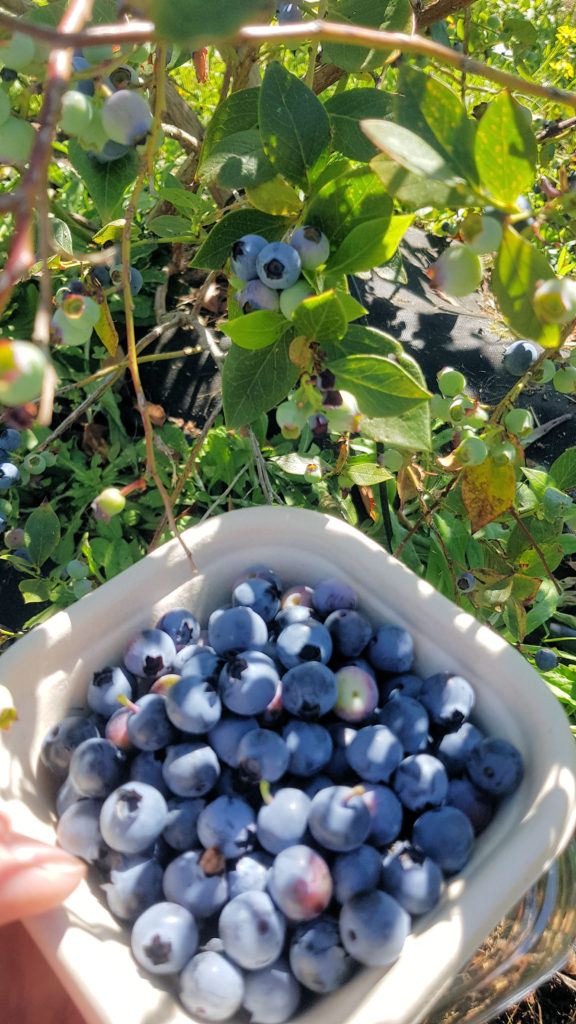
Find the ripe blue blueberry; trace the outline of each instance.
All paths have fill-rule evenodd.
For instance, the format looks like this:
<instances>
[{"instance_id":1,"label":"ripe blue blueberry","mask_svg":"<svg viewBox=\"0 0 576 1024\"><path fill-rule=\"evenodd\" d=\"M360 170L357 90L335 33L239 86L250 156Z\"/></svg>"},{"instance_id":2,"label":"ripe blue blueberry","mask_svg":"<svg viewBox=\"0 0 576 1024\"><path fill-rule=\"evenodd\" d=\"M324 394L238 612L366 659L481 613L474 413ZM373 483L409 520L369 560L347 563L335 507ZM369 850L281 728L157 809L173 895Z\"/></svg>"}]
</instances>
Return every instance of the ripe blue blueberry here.
<instances>
[{"instance_id":1,"label":"ripe blue blueberry","mask_svg":"<svg viewBox=\"0 0 576 1024\"><path fill-rule=\"evenodd\" d=\"M412 917L428 913L440 899L444 885L442 870L436 862L408 843L404 842L393 845L382 861L382 887L397 900Z\"/></svg>"},{"instance_id":2,"label":"ripe blue blueberry","mask_svg":"<svg viewBox=\"0 0 576 1024\"><path fill-rule=\"evenodd\" d=\"M200 797L209 792L217 783L220 773L220 767L218 759L213 749L203 742L188 743L184 742L168 746L163 766L163 775L166 783L174 794L187 797Z\"/></svg>"},{"instance_id":3,"label":"ripe blue blueberry","mask_svg":"<svg viewBox=\"0 0 576 1024\"><path fill-rule=\"evenodd\" d=\"M475 693L470 683L460 676L447 672L436 674L427 678L419 699L429 713L431 725L441 733L454 731L459 728L462 723L467 720L475 704Z\"/></svg>"},{"instance_id":4,"label":"ripe blue blueberry","mask_svg":"<svg viewBox=\"0 0 576 1024\"><path fill-rule=\"evenodd\" d=\"M22 436L20 431L12 428L7 428L7 429L0 431L0 449L4 452L16 451L21 446L22 440Z\"/></svg>"},{"instance_id":5,"label":"ripe blue blueberry","mask_svg":"<svg viewBox=\"0 0 576 1024\"><path fill-rule=\"evenodd\" d=\"M262 618L250 608L238 606L233 608L216 610L210 615L208 625L208 638L210 644L217 654L228 656L242 651L255 650L261 649L266 643L268 638L268 632L266 624Z\"/></svg>"},{"instance_id":6,"label":"ripe blue blueberry","mask_svg":"<svg viewBox=\"0 0 576 1024\"><path fill-rule=\"evenodd\" d=\"M415 847L436 862L445 874L450 875L462 870L470 858L474 840L474 832L468 817L456 807L446 805L425 811L413 822L412 841Z\"/></svg>"},{"instance_id":7,"label":"ripe blue blueberry","mask_svg":"<svg viewBox=\"0 0 576 1024\"><path fill-rule=\"evenodd\" d=\"M278 958L283 948L286 932L286 920L274 904L268 892L250 891L235 897L227 903L220 914L218 925L219 936L223 943L225 953L240 966L250 970L259 969L270 965Z\"/></svg>"},{"instance_id":8,"label":"ripe blue blueberry","mask_svg":"<svg viewBox=\"0 0 576 1024\"><path fill-rule=\"evenodd\" d=\"M162 695L155 693L144 694L135 704L133 713L127 723L127 730L129 738L134 746L143 751L158 751L176 740L176 730L167 713L167 699Z\"/></svg>"},{"instance_id":9,"label":"ripe blue blueberry","mask_svg":"<svg viewBox=\"0 0 576 1024\"><path fill-rule=\"evenodd\" d=\"M349 979L354 969L354 961L343 947L337 920L327 915L323 915L311 921L298 925L293 934L289 951L290 966L296 978L309 990L318 993L326 993L338 989Z\"/></svg>"},{"instance_id":10,"label":"ripe blue blueberry","mask_svg":"<svg viewBox=\"0 0 576 1024\"><path fill-rule=\"evenodd\" d=\"M333 786L320 790L314 797L309 811L308 826L315 840L327 850L343 852L355 849L363 844L369 834L371 825L370 814L365 804L352 787L346 786Z\"/></svg>"},{"instance_id":11,"label":"ripe blue blueberry","mask_svg":"<svg viewBox=\"0 0 576 1024\"><path fill-rule=\"evenodd\" d=\"M328 905L332 896L333 886L330 870L327 863L321 855L305 844L296 844L280 852L275 858L271 868L268 885L269 891L275 903L290 921L308 921L322 913Z\"/></svg>"},{"instance_id":12,"label":"ripe blue blueberry","mask_svg":"<svg viewBox=\"0 0 576 1024\"><path fill-rule=\"evenodd\" d=\"M127 921L133 921L148 908L159 902L163 897L162 881L163 869L158 860L144 855L128 857L119 853L111 854L111 865L108 881L102 885L110 911L117 917Z\"/></svg>"},{"instance_id":13,"label":"ripe blue blueberry","mask_svg":"<svg viewBox=\"0 0 576 1024\"><path fill-rule=\"evenodd\" d=\"M17 466L7 460L0 458L0 490L6 490L18 483L20 476Z\"/></svg>"},{"instance_id":14,"label":"ripe blue blueberry","mask_svg":"<svg viewBox=\"0 0 576 1024\"><path fill-rule=\"evenodd\" d=\"M279 308L279 301L278 292L269 287L260 280L259 278L249 280L241 290L235 294L234 298L244 314L252 312L265 310L277 312Z\"/></svg>"},{"instance_id":15,"label":"ripe blue blueberry","mask_svg":"<svg viewBox=\"0 0 576 1024\"><path fill-rule=\"evenodd\" d=\"M69 771L69 777L78 791L85 797L98 798L104 798L121 784L125 777L126 771L126 757L114 744L102 737L85 739L74 751L70 760Z\"/></svg>"},{"instance_id":16,"label":"ripe blue blueberry","mask_svg":"<svg viewBox=\"0 0 576 1024\"><path fill-rule=\"evenodd\" d=\"M250 1019L253 1024L282 1024L293 1017L301 998L301 988L286 961L280 958L268 966L255 971L251 970L246 973L243 1007L250 1015Z\"/></svg>"},{"instance_id":17,"label":"ripe blue blueberry","mask_svg":"<svg viewBox=\"0 0 576 1024\"><path fill-rule=\"evenodd\" d=\"M537 667L543 672L547 672L553 670L558 666L559 662L558 656L552 650L545 648L541 648L534 654L534 660Z\"/></svg>"},{"instance_id":18,"label":"ripe blue blueberry","mask_svg":"<svg viewBox=\"0 0 576 1024\"><path fill-rule=\"evenodd\" d=\"M277 21L279 25L295 23L300 23L303 19L302 13L298 4L296 3L279 3L277 7Z\"/></svg>"},{"instance_id":19,"label":"ripe blue blueberry","mask_svg":"<svg viewBox=\"0 0 576 1024\"><path fill-rule=\"evenodd\" d=\"M491 796L476 786L467 776L450 778L446 803L459 809L468 817L472 825L475 835L479 835L491 821L494 814L495 805L494 800Z\"/></svg>"},{"instance_id":20,"label":"ripe blue blueberry","mask_svg":"<svg viewBox=\"0 0 576 1024\"><path fill-rule=\"evenodd\" d=\"M287 288L293 285L299 278L302 264L299 253L290 245L280 242L272 242L261 249L256 258L256 267L258 275L263 284L272 289L278 290Z\"/></svg>"},{"instance_id":21,"label":"ripe blue blueberry","mask_svg":"<svg viewBox=\"0 0 576 1024\"><path fill-rule=\"evenodd\" d=\"M43 738L40 750L40 758L45 767L56 774L61 776L67 773L72 755L77 746L88 738L98 737L99 733L93 718L83 715L72 715L67 716L50 728Z\"/></svg>"},{"instance_id":22,"label":"ripe blue blueberry","mask_svg":"<svg viewBox=\"0 0 576 1024\"><path fill-rule=\"evenodd\" d=\"M404 943L411 929L410 917L401 905L390 895L380 890L376 890L369 893L360 894L344 904L340 912L339 925L343 946L354 959L368 966L385 966L394 962L401 953Z\"/></svg>"},{"instance_id":23,"label":"ripe blue blueberry","mask_svg":"<svg viewBox=\"0 0 576 1024\"><path fill-rule=\"evenodd\" d=\"M314 721L326 714L334 707L338 696L338 684L336 676L332 670L321 662L312 661L295 666L287 671L282 678L282 706L287 712L307 721Z\"/></svg>"},{"instance_id":24,"label":"ripe blue blueberry","mask_svg":"<svg viewBox=\"0 0 576 1024\"><path fill-rule=\"evenodd\" d=\"M519 377L523 375L537 359L539 354L538 347L532 342L525 340L519 340L510 344L506 349L503 358L503 367L510 375Z\"/></svg>"},{"instance_id":25,"label":"ripe blue blueberry","mask_svg":"<svg viewBox=\"0 0 576 1024\"><path fill-rule=\"evenodd\" d=\"M508 795L515 791L521 783L524 773L524 762L521 753L514 745L503 739L491 736L486 737L473 747L466 761L466 771L472 782L487 793L500 798Z\"/></svg>"},{"instance_id":26,"label":"ripe blue blueberry","mask_svg":"<svg viewBox=\"0 0 576 1024\"><path fill-rule=\"evenodd\" d=\"M346 758L351 768L359 775L362 780L375 783L382 782L388 782L403 758L404 750L399 738L386 724L376 724L361 727L352 741L346 748Z\"/></svg>"},{"instance_id":27,"label":"ripe blue blueberry","mask_svg":"<svg viewBox=\"0 0 576 1024\"><path fill-rule=\"evenodd\" d=\"M134 957L144 969L158 975L175 974L182 970L195 953L198 945L198 929L193 915L185 908L176 903L160 901L142 913L134 923L131 935L131 946Z\"/></svg>"},{"instance_id":28,"label":"ripe blue blueberry","mask_svg":"<svg viewBox=\"0 0 576 1024\"><path fill-rule=\"evenodd\" d=\"M379 626L367 648L367 657L371 664L378 670L395 674L408 673L412 667L414 660L414 646L412 637L408 631L400 627L389 624Z\"/></svg>"},{"instance_id":29,"label":"ripe blue blueberry","mask_svg":"<svg viewBox=\"0 0 576 1024\"><path fill-rule=\"evenodd\" d=\"M404 813L402 805L395 793L388 786L380 784L369 784L364 786L364 792L362 799L369 811L371 823L370 830L367 837L367 842L377 847L383 847L397 839L401 831Z\"/></svg>"},{"instance_id":30,"label":"ripe blue blueberry","mask_svg":"<svg viewBox=\"0 0 576 1024\"><path fill-rule=\"evenodd\" d=\"M207 856L204 850L193 849L184 852L170 861L164 872L163 881L163 889L165 898L186 908L195 918L202 919L210 917L220 911L228 899L228 885L222 858L220 864L215 858Z\"/></svg>"},{"instance_id":31,"label":"ripe blue blueberry","mask_svg":"<svg viewBox=\"0 0 576 1024\"><path fill-rule=\"evenodd\" d=\"M446 770L441 761L426 752L407 756L400 764L396 770L393 780L393 789L403 805L410 811L420 811L426 808L440 805L446 798L448 787L448 778Z\"/></svg>"},{"instance_id":32,"label":"ripe blue blueberry","mask_svg":"<svg viewBox=\"0 0 576 1024\"><path fill-rule=\"evenodd\" d=\"M389 727L401 742L405 753L409 754L416 753L425 749L428 743L429 723L429 716L421 702L402 693L397 693L387 700L378 714L378 719L381 724Z\"/></svg>"},{"instance_id":33,"label":"ripe blue blueberry","mask_svg":"<svg viewBox=\"0 0 576 1024\"><path fill-rule=\"evenodd\" d=\"M201 734L206 733L214 727L220 719L222 710L220 697L213 686L209 683L187 676L184 669L184 675L174 685L169 687L166 698L159 698L165 701L165 707L167 716L173 725L190 734Z\"/></svg>"},{"instance_id":34,"label":"ripe blue blueberry","mask_svg":"<svg viewBox=\"0 0 576 1024\"><path fill-rule=\"evenodd\" d=\"M137 676L153 681L169 669L176 655L176 649L174 643L167 633L159 629L146 629L132 637L125 649L123 657L124 663L129 672Z\"/></svg>"},{"instance_id":35,"label":"ripe blue blueberry","mask_svg":"<svg viewBox=\"0 0 576 1024\"><path fill-rule=\"evenodd\" d=\"M105 800L100 813L100 827L104 840L113 850L130 855L139 854L148 849L161 833L166 823L167 813L166 801L160 792L152 786L136 781L131 781L115 789Z\"/></svg>"},{"instance_id":36,"label":"ripe blue blueberry","mask_svg":"<svg viewBox=\"0 0 576 1024\"><path fill-rule=\"evenodd\" d=\"M334 884L334 894L339 903L343 903L362 892L368 892L379 887L382 863L382 854L373 846L364 844L349 852L341 853L336 856L332 865L332 873Z\"/></svg>"},{"instance_id":37,"label":"ripe blue blueberry","mask_svg":"<svg viewBox=\"0 0 576 1024\"><path fill-rule=\"evenodd\" d=\"M179 975L179 990L180 998L186 1010L195 1018L212 1021L224 1021L233 1016L241 1007L245 989L242 971L223 954L210 950L195 954Z\"/></svg>"},{"instance_id":38,"label":"ripe blue blueberry","mask_svg":"<svg viewBox=\"0 0 576 1024\"><path fill-rule=\"evenodd\" d=\"M245 801L237 797L218 796L207 804L198 817L197 828L199 840L206 849L217 847L227 859L236 858L251 849L254 845L256 822L255 814L251 806Z\"/></svg>"},{"instance_id":39,"label":"ripe blue blueberry","mask_svg":"<svg viewBox=\"0 0 576 1024\"><path fill-rule=\"evenodd\" d=\"M268 243L266 239L261 236L254 234L248 234L243 236L234 243L232 247L230 264L232 273L242 281L246 282L258 278L256 267L256 258L258 254Z\"/></svg>"},{"instance_id":40,"label":"ripe blue blueberry","mask_svg":"<svg viewBox=\"0 0 576 1024\"><path fill-rule=\"evenodd\" d=\"M283 728L282 735L289 753L289 771L293 774L300 777L311 777L326 767L332 755L333 747L332 739L327 729L316 723L312 723L296 720L292 720Z\"/></svg>"},{"instance_id":41,"label":"ripe blue blueberry","mask_svg":"<svg viewBox=\"0 0 576 1024\"><path fill-rule=\"evenodd\" d=\"M257 835L260 843L269 853L276 854L288 847L305 841L311 799L299 789L288 787L277 790L271 802L262 805L257 816Z\"/></svg>"},{"instance_id":42,"label":"ripe blue blueberry","mask_svg":"<svg viewBox=\"0 0 576 1024\"><path fill-rule=\"evenodd\" d=\"M252 716L262 713L274 698L280 677L272 659L262 652L246 650L235 655L223 666L219 679L219 690L224 706L236 714L243 716Z\"/></svg>"}]
</instances>

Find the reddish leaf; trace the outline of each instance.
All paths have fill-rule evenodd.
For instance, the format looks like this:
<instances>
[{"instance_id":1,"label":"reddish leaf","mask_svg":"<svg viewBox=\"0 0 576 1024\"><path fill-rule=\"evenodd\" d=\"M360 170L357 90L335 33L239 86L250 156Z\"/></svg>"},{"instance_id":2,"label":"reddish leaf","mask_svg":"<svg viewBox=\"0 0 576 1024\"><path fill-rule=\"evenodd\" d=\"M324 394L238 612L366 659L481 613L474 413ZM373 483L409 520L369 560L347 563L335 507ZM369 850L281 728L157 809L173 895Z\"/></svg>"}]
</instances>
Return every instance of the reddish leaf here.
<instances>
[{"instance_id":1,"label":"reddish leaf","mask_svg":"<svg viewBox=\"0 0 576 1024\"><path fill-rule=\"evenodd\" d=\"M513 466L509 463L497 465L489 457L480 465L467 467L462 473L462 498L469 516L472 533L495 520L512 506L516 491L516 478Z\"/></svg>"}]
</instances>

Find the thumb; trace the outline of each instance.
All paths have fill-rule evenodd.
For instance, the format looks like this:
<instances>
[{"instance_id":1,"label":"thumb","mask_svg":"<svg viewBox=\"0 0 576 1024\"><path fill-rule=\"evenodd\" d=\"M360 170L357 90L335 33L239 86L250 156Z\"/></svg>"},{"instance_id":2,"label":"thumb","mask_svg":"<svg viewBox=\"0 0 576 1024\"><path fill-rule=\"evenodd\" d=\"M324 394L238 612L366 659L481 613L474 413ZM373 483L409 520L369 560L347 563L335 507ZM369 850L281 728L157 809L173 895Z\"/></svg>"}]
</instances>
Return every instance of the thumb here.
<instances>
[{"instance_id":1,"label":"thumb","mask_svg":"<svg viewBox=\"0 0 576 1024\"><path fill-rule=\"evenodd\" d=\"M53 847L13 831L7 816L0 811L0 925L19 918L39 914L56 907L73 891L86 874L86 867L84 863L57 847Z\"/></svg>"}]
</instances>

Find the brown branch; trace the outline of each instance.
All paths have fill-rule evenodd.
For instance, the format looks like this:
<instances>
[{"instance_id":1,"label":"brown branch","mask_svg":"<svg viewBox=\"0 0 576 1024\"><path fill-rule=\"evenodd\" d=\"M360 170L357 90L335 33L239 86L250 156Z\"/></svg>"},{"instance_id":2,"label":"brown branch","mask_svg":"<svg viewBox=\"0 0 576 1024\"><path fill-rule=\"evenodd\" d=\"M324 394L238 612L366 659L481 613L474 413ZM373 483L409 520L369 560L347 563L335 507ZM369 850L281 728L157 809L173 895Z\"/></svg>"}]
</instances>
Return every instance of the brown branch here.
<instances>
[{"instance_id":1,"label":"brown branch","mask_svg":"<svg viewBox=\"0 0 576 1024\"><path fill-rule=\"evenodd\" d=\"M571 129L576 128L576 116L559 121L542 129L536 136L539 143L556 137Z\"/></svg>"},{"instance_id":2,"label":"brown branch","mask_svg":"<svg viewBox=\"0 0 576 1024\"><path fill-rule=\"evenodd\" d=\"M5 310L13 288L35 261L34 246L32 235L32 218L40 191L46 189L49 165L52 157L52 144L56 132L62 99L70 77L72 54L71 49L58 48L58 43L49 56L43 103L39 118L40 124L34 140L28 165L16 194L17 198L13 236L5 267L0 277L0 314ZM61 45L63 36L75 31L90 18L92 10L92 0L72 0L54 35ZM14 19L20 28L23 23L18 19Z\"/></svg>"},{"instance_id":3,"label":"brown branch","mask_svg":"<svg viewBox=\"0 0 576 1024\"><path fill-rule=\"evenodd\" d=\"M88 19L84 19L75 25L72 21L66 31L66 47L70 49L85 47L107 45L140 44L150 41L155 35L155 27L152 22L135 20L125 24L101 25L82 30L81 26ZM0 28L4 28L13 33L17 31L56 46L62 43L60 28L56 29L46 25L39 25L24 21L19 17L0 12ZM61 24L71 12L74 5L73 3L62 20Z\"/></svg>"},{"instance_id":4,"label":"brown branch","mask_svg":"<svg viewBox=\"0 0 576 1024\"><path fill-rule=\"evenodd\" d=\"M432 0L432 2L416 12L418 29L422 29L445 19L454 14L467 8L473 4L477 0Z\"/></svg>"}]
</instances>

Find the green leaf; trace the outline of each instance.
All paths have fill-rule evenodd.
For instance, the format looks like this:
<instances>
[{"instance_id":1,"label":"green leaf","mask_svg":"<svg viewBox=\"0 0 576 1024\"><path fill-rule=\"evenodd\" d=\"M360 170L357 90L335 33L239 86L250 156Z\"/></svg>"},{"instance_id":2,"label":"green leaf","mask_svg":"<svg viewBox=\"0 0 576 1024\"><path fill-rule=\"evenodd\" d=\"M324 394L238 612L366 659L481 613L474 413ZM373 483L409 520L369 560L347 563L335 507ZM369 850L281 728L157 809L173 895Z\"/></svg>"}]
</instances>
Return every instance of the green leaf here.
<instances>
[{"instance_id":1,"label":"green leaf","mask_svg":"<svg viewBox=\"0 0 576 1024\"><path fill-rule=\"evenodd\" d=\"M52 218L50 221L52 232L52 239L58 249L62 250L64 254L69 254L73 253L74 248L72 236L70 229L63 221L57 218Z\"/></svg>"},{"instance_id":2,"label":"green leaf","mask_svg":"<svg viewBox=\"0 0 576 1024\"><path fill-rule=\"evenodd\" d=\"M400 415L371 418L364 416L361 427L363 436L386 443L397 448L413 452L430 451L432 447L431 428L429 403L425 403Z\"/></svg>"},{"instance_id":3,"label":"green leaf","mask_svg":"<svg viewBox=\"0 0 576 1024\"><path fill-rule=\"evenodd\" d=\"M116 160L103 164L99 163L94 156L88 154L75 139L71 139L68 145L68 159L83 181L88 192L97 208L103 223L109 222L121 213L124 194L129 185L136 179L140 164L137 154L133 150Z\"/></svg>"},{"instance_id":4,"label":"green leaf","mask_svg":"<svg viewBox=\"0 0 576 1024\"><path fill-rule=\"evenodd\" d=\"M269 460L283 469L283 471L292 476L305 477L310 471L311 466L325 470L329 468L322 460L317 457L303 456L297 453L293 452L280 456L274 456Z\"/></svg>"},{"instance_id":5,"label":"green leaf","mask_svg":"<svg viewBox=\"0 0 576 1024\"><path fill-rule=\"evenodd\" d=\"M337 388L349 391L356 397L362 413L369 417L383 417L397 415L407 412L430 398L430 393L398 364L387 357L375 355L350 355L329 365L335 376Z\"/></svg>"},{"instance_id":6,"label":"green leaf","mask_svg":"<svg viewBox=\"0 0 576 1024\"><path fill-rule=\"evenodd\" d=\"M348 355L371 355L386 356L390 355L399 360L402 355L406 355L400 342L391 336L374 328L361 325L350 325L344 337L340 340L327 340L323 345L329 364ZM419 370L418 365L411 357L406 356L414 366L415 370Z\"/></svg>"},{"instance_id":7,"label":"green leaf","mask_svg":"<svg viewBox=\"0 0 576 1024\"><path fill-rule=\"evenodd\" d=\"M259 106L260 133L265 150L273 166L280 175L297 185L306 185L308 172L329 145L331 136L329 118L321 102L306 85L276 61L268 66L260 89Z\"/></svg>"},{"instance_id":8,"label":"green leaf","mask_svg":"<svg viewBox=\"0 0 576 1024\"><path fill-rule=\"evenodd\" d=\"M40 579L24 579L19 584L19 589L23 596L25 603L42 603L50 600L51 589L51 585L48 580Z\"/></svg>"},{"instance_id":9,"label":"green leaf","mask_svg":"<svg viewBox=\"0 0 576 1024\"><path fill-rule=\"evenodd\" d=\"M431 75L408 65L403 65L400 70L398 86L394 104L394 122L408 129L439 153L453 170L454 175L474 184L479 180L474 158L474 140L477 122L469 117L460 97L449 87Z\"/></svg>"},{"instance_id":10,"label":"green leaf","mask_svg":"<svg viewBox=\"0 0 576 1024\"><path fill-rule=\"evenodd\" d=\"M206 240L201 246L190 265L197 268L219 270L229 257L233 243L245 234L250 233L259 234L271 241L280 239L286 230L287 221L270 215L258 210L245 209L234 211L224 216L211 230Z\"/></svg>"},{"instance_id":11,"label":"green leaf","mask_svg":"<svg viewBox=\"0 0 576 1024\"><path fill-rule=\"evenodd\" d=\"M345 467L346 474L355 485L362 486L373 486L386 480L391 478L392 475L387 470L375 463L359 463L353 464L348 462Z\"/></svg>"},{"instance_id":12,"label":"green leaf","mask_svg":"<svg viewBox=\"0 0 576 1024\"><path fill-rule=\"evenodd\" d=\"M377 218L371 222L358 225L346 236L337 250L329 259L326 270L327 274L353 274L368 270L387 262L395 252L400 241L414 218L410 215L401 215L390 218Z\"/></svg>"},{"instance_id":13,"label":"green leaf","mask_svg":"<svg viewBox=\"0 0 576 1024\"><path fill-rule=\"evenodd\" d=\"M262 20L262 15L269 12L268 0L236 0L232 3L228 0L212 0L208 3L204 0L178 0L178 3L168 3L164 0L152 0L149 8L150 16L155 24L157 35L163 39L181 44L186 43L192 51L234 35L244 25L256 23Z\"/></svg>"},{"instance_id":14,"label":"green leaf","mask_svg":"<svg viewBox=\"0 0 576 1024\"><path fill-rule=\"evenodd\" d=\"M413 23L413 11L410 0L330 0L327 13L328 20L351 25L357 24L365 27L380 28L387 31L411 32ZM382 52L360 46L352 46L335 42L325 41L322 48L323 60L337 65L347 71L353 72L381 67L387 57Z\"/></svg>"},{"instance_id":15,"label":"green leaf","mask_svg":"<svg viewBox=\"0 0 576 1024\"><path fill-rule=\"evenodd\" d=\"M523 640L526 634L526 628L527 614L524 605L518 600L511 595L507 600L503 609L503 615L504 621L514 639L519 642Z\"/></svg>"},{"instance_id":16,"label":"green leaf","mask_svg":"<svg viewBox=\"0 0 576 1024\"><path fill-rule=\"evenodd\" d=\"M249 203L257 209L270 214L281 216L294 217L298 215L302 208L302 201L296 190L279 176L275 175L272 179L261 184L246 188L246 196Z\"/></svg>"},{"instance_id":17,"label":"green leaf","mask_svg":"<svg viewBox=\"0 0 576 1024\"><path fill-rule=\"evenodd\" d=\"M324 106L329 115L333 136L333 148L353 160L367 162L377 153L376 147L367 138L359 126L359 121L364 118L386 118L392 113L392 96L378 89L372 88L359 88L336 93L325 102Z\"/></svg>"},{"instance_id":18,"label":"green leaf","mask_svg":"<svg viewBox=\"0 0 576 1024\"><path fill-rule=\"evenodd\" d=\"M304 222L314 225L324 232L330 240L333 247L337 248L355 226L378 219L384 219L392 214L392 199L385 191L381 183L371 170L365 166L356 168L349 165L346 171L327 181L312 197L304 212Z\"/></svg>"},{"instance_id":19,"label":"green leaf","mask_svg":"<svg viewBox=\"0 0 576 1024\"><path fill-rule=\"evenodd\" d=\"M287 326L286 318L281 314L265 310L252 312L221 325L221 329L241 348L255 350L267 347L275 342L286 332Z\"/></svg>"},{"instance_id":20,"label":"green leaf","mask_svg":"<svg viewBox=\"0 0 576 1024\"><path fill-rule=\"evenodd\" d=\"M245 131L233 133L216 143L198 173L200 180L210 182L217 178L221 188L239 189L259 185L275 177L275 171L264 151L257 129L250 129Z\"/></svg>"},{"instance_id":21,"label":"green leaf","mask_svg":"<svg viewBox=\"0 0 576 1024\"><path fill-rule=\"evenodd\" d=\"M335 340L344 336L347 328L347 320L342 303L334 291L328 291L304 300L297 308L293 316L293 320L296 335L301 335L311 340L322 343L326 340Z\"/></svg>"},{"instance_id":22,"label":"green leaf","mask_svg":"<svg viewBox=\"0 0 576 1024\"><path fill-rule=\"evenodd\" d=\"M362 130L375 145L397 163L416 175L427 178L431 178L453 188L459 186L467 187L464 178L455 168L445 153L440 147L432 145L410 130L389 120L379 120L365 119L360 122Z\"/></svg>"},{"instance_id":23,"label":"green leaf","mask_svg":"<svg viewBox=\"0 0 576 1024\"><path fill-rule=\"evenodd\" d=\"M428 207L439 209L468 205L476 201L473 193L465 191L465 186L453 187L442 182L425 178L408 170L386 154L380 153L370 161L370 165L388 192L407 206L416 210Z\"/></svg>"},{"instance_id":24,"label":"green leaf","mask_svg":"<svg viewBox=\"0 0 576 1024\"><path fill-rule=\"evenodd\" d=\"M26 546L34 565L41 567L55 550L60 538L60 520L49 503L44 502L28 516L25 524Z\"/></svg>"},{"instance_id":25,"label":"green leaf","mask_svg":"<svg viewBox=\"0 0 576 1024\"><path fill-rule=\"evenodd\" d=\"M553 278L554 274L545 256L510 226L506 226L503 239L497 254L491 282L492 290L496 298L500 309L512 329L521 337L529 338L546 348L557 346L559 339L559 325L551 323L546 324L539 320L533 309L531 299L537 281Z\"/></svg>"},{"instance_id":26,"label":"green leaf","mask_svg":"<svg viewBox=\"0 0 576 1024\"><path fill-rule=\"evenodd\" d=\"M202 147L199 168L199 175L203 170L204 162L208 159L216 145L232 133L244 132L258 127L258 110L259 88L250 88L233 93L217 106L205 134Z\"/></svg>"},{"instance_id":27,"label":"green leaf","mask_svg":"<svg viewBox=\"0 0 576 1024\"><path fill-rule=\"evenodd\" d=\"M187 234L191 234L191 223L190 219L177 216L165 215L161 215L148 222L148 226L150 230L160 237L175 237Z\"/></svg>"},{"instance_id":28,"label":"green leaf","mask_svg":"<svg viewBox=\"0 0 576 1024\"><path fill-rule=\"evenodd\" d=\"M537 159L537 142L533 131L518 102L505 90L492 100L478 124L475 146L475 154L481 185L496 201L513 205L521 193L533 184Z\"/></svg>"},{"instance_id":29,"label":"green leaf","mask_svg":"<svg viewBox=\"0 0 576 1024\"><path fill-rule=\"evenodd\" d=\"M542 581L532 609L528 612L526 622L526 634L528 635L535 629L553 617L561 598L556 589L552 580L548 578Z\"/></svg>"},{"instance_id":30,"label":"green leaf","mask_svg":"<svg viewBox=\"0 0 576 1024\"><path fill-rule=\"evenodd\" d=\"M336 294L343 308L347 323L353 321L366 314L367 312L364 306L348 293L340 290L336 287Z\"/></svg>"},{"instance_id":31,"label":"green leaf","mask_svg":"<svg viewBox=\"0 0 576 1024\"><path fill-rule=\"evenodd\" d=\"M549 471L549 475L552 483L561 490L565 491L575 489L576 487L576 447L571 447L563 452L552 464Z\"/></svg>"},{"instance_id":32,"label":"green leaf","mask_svg":"<svg viewBox=\"0 0 576 1024\"><path fill-rule=\"evenodd\" d=\"M170 203L182 214L200 214L208 210L213 208L211 204L201 196L183 187L167 187L159 190L158 197Z\"/></svg>"},{"instance_id":33,"label":"green leaf","mask_svg":"<svg viewBox=\"0 0 576 1024\"><path fill-rule=\"evenodd\" d=\"M223 365L222 376L223 403L226 422L229 428L239 427L252 422L262 413L267 412L284 399L298 379L299 370L289 359L289 338L282 338L274 345L260 351L247 351L233 344L227 354Z\"/></svg>"}]
</instances>

